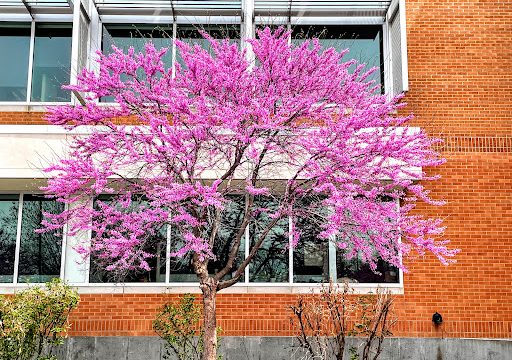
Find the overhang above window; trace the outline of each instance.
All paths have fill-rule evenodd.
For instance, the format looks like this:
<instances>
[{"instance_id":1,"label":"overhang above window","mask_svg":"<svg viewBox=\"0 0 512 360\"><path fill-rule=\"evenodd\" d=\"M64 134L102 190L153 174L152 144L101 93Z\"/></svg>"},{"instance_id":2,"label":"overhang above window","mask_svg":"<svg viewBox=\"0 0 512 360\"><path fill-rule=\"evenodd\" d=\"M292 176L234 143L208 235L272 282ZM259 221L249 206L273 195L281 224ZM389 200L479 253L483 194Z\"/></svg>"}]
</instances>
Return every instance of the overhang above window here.
<instances>
[{"instance_id":1,"label":"overhang above window","mask_svg":"<svg viewBox=\"0 0 512 360\"><path fill-rule=\"evenodd\" d=\"M243 8L254 8L254 16L297 17L384 17L391 3L391 0L381 1L370 0L81 0L87 9L90 1L94 3L100 15L130 15L163 16L242 16ZM68 14L73 12L73 5L76 0L0 0L0 13L22 13L31 15L38 14Z\"/></svg>"}]
</instances>

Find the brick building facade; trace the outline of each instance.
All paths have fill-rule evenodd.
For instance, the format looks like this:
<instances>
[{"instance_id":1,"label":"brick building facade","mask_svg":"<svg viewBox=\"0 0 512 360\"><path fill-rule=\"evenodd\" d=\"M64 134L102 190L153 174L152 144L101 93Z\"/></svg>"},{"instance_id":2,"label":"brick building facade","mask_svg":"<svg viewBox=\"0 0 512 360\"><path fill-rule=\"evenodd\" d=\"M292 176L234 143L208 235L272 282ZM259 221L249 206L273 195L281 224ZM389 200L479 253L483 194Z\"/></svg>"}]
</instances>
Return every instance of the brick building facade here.
<instances>
[{"instance_id":1,"label":"brick building facade","mask_svg":"<svg viewBox=\"0 0 512 360\"><path fill-rule=\"evenodd\" d=\"M512 48L509 41L512 36L512 3L505 1L458 0L453 1L408 0L405 4L409 87L406 97L408 104L406 111L415 113L414 124L425 127L429 133L445 140L439 149L448 162L437 170L443 177L430 185L434 196L447 200L447 205L434 208L423 206L419 211L442 217L447 228L446 233L453 246L461 249L456 264L446 267L430 256L407 260L410 268L397 292L397 308L399 319L394 335L406 337L512 338L512 148ZM103 291L83 286L80 307L71 316L71 336L153 336L151 324L157 309L162 303L191 288L172 286L156 288L128 286L106 287ZM297 299L293 289L286 287L248 288L243 291L232 288L218 296L218 321L224 335L245 336L281 336L292 335L289 306ZM0 103L0 123L4 125L43 125L41 108L32 104L4 104ZM7 166L3 166L1 190L21 191L30 186L28 178L12 186ZM444 324L434 328L431 318L435 311L443 314ZM14 285L5 285L5 292L13 291Z\"/></svg>"}]
</instances>

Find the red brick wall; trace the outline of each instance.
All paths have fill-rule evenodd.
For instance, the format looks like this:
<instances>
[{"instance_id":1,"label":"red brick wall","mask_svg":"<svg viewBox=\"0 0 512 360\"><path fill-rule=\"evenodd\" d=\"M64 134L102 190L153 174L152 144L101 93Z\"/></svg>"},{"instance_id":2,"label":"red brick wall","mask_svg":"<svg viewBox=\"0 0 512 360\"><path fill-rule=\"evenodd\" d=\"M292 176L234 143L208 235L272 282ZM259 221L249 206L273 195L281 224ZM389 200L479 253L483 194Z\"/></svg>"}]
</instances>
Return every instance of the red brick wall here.
<instances>
[{"instance_id":1,"label":"red brick wall","mask_svg":"<svg viewBox=\"0 0 512 360\"><path fill-rule=\"evenodd\" d=\"M511 97L512 91L512 7L510 2L486 0L407 0L407 21L410 91L407 96L408 109L416 114L415 124L425 127L430 132L447 140L441 149L449 162L440 169L443 178L431 186L434 195L449 201L445 207L435 209L424 207L419 211L443 217L453 246L462 250L455 265L444 267L431 257L410 260L410 273L405 276L404 295L398 295L397 308L400 319L394 334L398 336L511 338L512 334L512 105ZM171 295L111 295L83 295L79 309L71 316L72 328L71 335L153 335L151 324L157 307ZM291 335L288 306L296 299L292 295L221 294L218 301L218 320L226 335ZM0 113L0 123L37 123L40 113ZM437 311L443 315L444 323L438 330L433 327L430 316Z\"/></svg>"}]
</instances>

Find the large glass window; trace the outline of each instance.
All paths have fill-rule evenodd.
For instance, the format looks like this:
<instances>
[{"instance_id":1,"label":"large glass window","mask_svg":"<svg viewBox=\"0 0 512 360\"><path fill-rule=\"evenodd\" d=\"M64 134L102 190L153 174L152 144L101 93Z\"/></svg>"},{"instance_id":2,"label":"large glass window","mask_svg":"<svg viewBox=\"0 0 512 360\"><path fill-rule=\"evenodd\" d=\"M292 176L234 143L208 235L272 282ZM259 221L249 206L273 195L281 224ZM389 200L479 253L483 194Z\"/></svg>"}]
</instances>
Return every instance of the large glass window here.
<instances>
[{"instance_id":1,"label":"large glass window","mask_svg":"<svg viewBox=\"0 0 512 360\"><path fill-rule=\"evenodd\" d=\"M31 27L31 23L0 23L0 61L0 101L27 101L27 91L28 73Z\"/></svg>"},{"instance_id":2,"label":"large glass window","mask_svg":"<svg viewBox=\"0 0 512 360\"><path fill-rule=\"evenodd\" d=\"M18 282L45 282L60 275L61 262L62 236L51 232L38 233L35 231L41 227L41 223L44 217L43 213L59 213L63 211L63 204L52 200L47 199L42 196L30 195L24 195L23 200L21 233L18 275Z\"/></svg>"},{"instance_id":3,"label":"large glass window","mask_svg":"<svg viewBox=\"0 0 512 360\"><path fill-rule=\"evenodd\" d=\"M70 82L72 30L72 25L65 23L37 23L35 30L34 51L32 77L32 89L31 100L37 102L65 102L70 101L70 95L69 91L61 89L62 85L68 84Z\"/></svg>"},{"instance_id":4,"label":"large glass window","mask_svg":"<svg viewBox=\"0 0 512 360\"><path fill-rule=\"evenodd\" d=\"M221 217L221 224L218 230L213 252L217 257L209 262L208 267L209 273L213 274L223 269L226 264L227 259L233 245L233 240L240 229L241 224L243 220L245 212L245 200L243 196L234 196L230 198L231 201L227 203ZM236 271L245 257L245 236L243 236L238 251L238 255L234 263L232 271ZM226 278L231 278L232 274L231 273L226 276ZM243 275L240 281L244 280Z\"/></svg>"},{"instance_id":5,"label":"large glass window","mask_svg":"<svg viewBox=\"0 0 512 360\"><path fill-rule=\"evenodd\" d=\"M319 38L319 41L324 49L332 47L339 51L349 48L349 53L345 55L344 60L356 59L358 63L362 63L366 64L365 71L377 66L378 70L372 74L369 80L374 80L376 84L383 85L383 75L382 26L361 25L353 26L325 25L317 25L313 26L294 26L292 34L292 43L299 44L306 39ZM356 69L354 65L351 69Z\"/></svg>"},{"instance_id":6,"label":"large glass window","mask_svg":"<svg viewBox=\"0 0 512 360\"><path fill-rule=\"evenodd\" d=\"M0 283L9 283L13 282L15 255L17 228L17 224L19 203L19 195L0 195Z\"/></svg>"}]
</instances>

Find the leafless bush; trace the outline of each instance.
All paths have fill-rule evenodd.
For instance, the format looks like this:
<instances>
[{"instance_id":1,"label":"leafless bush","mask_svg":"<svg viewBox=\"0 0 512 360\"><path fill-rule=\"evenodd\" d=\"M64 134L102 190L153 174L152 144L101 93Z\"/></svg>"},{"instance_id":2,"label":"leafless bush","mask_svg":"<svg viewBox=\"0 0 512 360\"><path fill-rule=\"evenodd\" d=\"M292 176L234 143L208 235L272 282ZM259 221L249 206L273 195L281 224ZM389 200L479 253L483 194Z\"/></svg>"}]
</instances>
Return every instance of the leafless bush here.
<instances>
[{"instance_id":1,"label":"leafless bush","mask_svg":"<svg viewBox=\"0 0 512 360\"><path fill-rule=\"evenodd\" d=\"M382 352L382 345L385 338L392 335L391 329L396 322L392 309L393 297L389 291L378 289L375 294L365 295L354 295L348 284L335 284L331 283L321 288L320 294L309 294L300 296L296 304L291 307L293 314L291 320L297 331L297 349L302 351L304 360L322 360L333 359L340 360L344 359L347 337L351 336L356 337L359 346L349 348L350 360L376 360Z\"/></svg>"}]
</instances>

